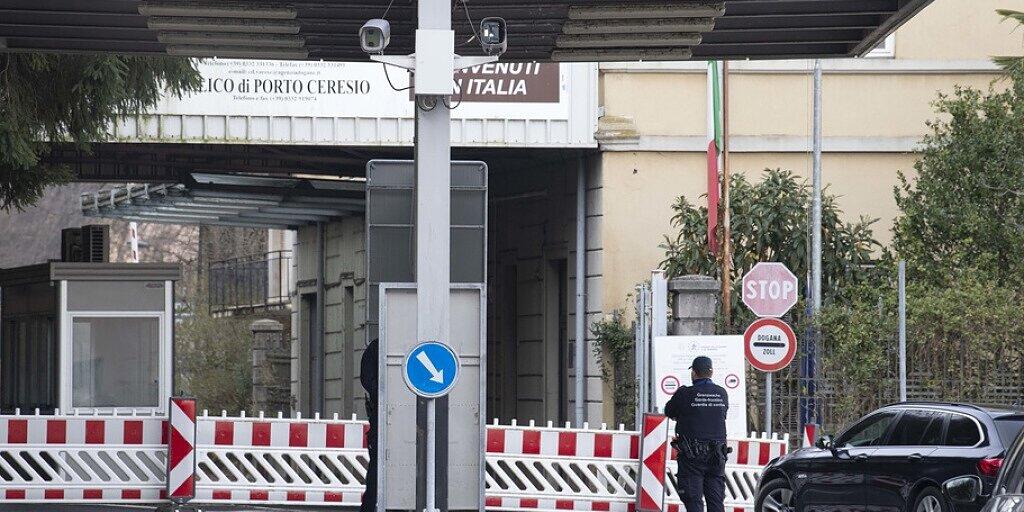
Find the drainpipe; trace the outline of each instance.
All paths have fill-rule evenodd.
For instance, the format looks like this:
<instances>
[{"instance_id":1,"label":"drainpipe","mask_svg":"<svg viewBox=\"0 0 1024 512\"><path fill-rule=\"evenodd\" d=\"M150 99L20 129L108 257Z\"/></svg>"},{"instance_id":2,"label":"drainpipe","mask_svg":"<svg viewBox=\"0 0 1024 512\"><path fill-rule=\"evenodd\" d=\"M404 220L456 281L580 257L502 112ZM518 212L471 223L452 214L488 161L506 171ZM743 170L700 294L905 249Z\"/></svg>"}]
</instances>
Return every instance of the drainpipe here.
<instances>
[{"instance_id":1,"label":"drainpipe","mask_svg":"<svg viewBox=\"0 0 1024 512\"><path fill-rule=\"evenodd\" d=\"M575 332L575 421L577 428L581 428L586 420L585 404L586 352L587 341L586 322L586 244L585 236L586 230L586 160L579 157L576 196L577 200L576 223L576 264L575 273L576 277Z\"/></svg>"},{"instance_id":2,"label":"drainpipe","mask_svg":"<svg viewBox=\"0 0 1024 512\"><path fill-rule=\"evenodd\" d=\"M326 224L322 222L317 222L317 283L315 321L315 331L310 338L311 369L310 374L310 415L323 412L324 398L324 352L325 276L325 261L326 257L325 250Z\"/></svg>"}]
</instances>

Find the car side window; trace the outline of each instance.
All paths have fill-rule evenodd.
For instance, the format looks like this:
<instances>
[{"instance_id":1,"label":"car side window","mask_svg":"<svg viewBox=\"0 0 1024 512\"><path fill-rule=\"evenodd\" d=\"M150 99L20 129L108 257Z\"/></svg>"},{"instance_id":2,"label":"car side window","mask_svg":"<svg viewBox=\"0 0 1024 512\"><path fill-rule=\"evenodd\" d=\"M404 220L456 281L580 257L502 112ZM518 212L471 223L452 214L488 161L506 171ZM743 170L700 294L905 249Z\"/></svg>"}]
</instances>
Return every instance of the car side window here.
<instances>
[{"instance_id":1,"label":"car side window","mask_svg":"<svg viewBox=\"0 0 1024 512\"><path fill-rule=\"evenodd\" d=\"M977 424L972 418L957 414L951 415L945 439L943 444L947 446L962 447L969 447L974 446L981 442L981 434Z\"/></svg>"},{"instance_id":2,"label":"car side window","mask_svg":"<svg viewBox=\"0 0 1024 512\"><path fill-rule=\"evenodd\" d=\"M906 411L900 418L886 444L888 446L939 446L942 442L942 432L946 415L935 411Z\"/></svg>"},{"instance_id":3,"label":"car side window","mask_svg":"<svg viewBox=\"0 0 1024 512\"><path fill-rule=\"evenodd\" d=\"M843 448L875 446L879 445L884 441L884 437L890 426L896 417L896 412L885 412L877 414L866 419L842 435L837 444L838 447Z\"/></svg>"}]
</instances>

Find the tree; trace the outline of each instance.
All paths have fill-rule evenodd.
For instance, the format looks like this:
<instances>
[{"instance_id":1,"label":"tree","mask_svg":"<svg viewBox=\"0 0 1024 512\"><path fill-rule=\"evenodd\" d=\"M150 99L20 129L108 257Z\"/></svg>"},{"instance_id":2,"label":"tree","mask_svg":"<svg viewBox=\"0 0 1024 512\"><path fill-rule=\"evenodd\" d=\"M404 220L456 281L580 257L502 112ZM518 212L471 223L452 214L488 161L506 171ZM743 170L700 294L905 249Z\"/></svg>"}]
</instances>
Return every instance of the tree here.
<instances>
[{"instance_id":1,"label":"tree","mask_svg":"<svg viewBox=\"0 0 1024 512\"><path fill-rule=\"evenodd\" d=\"M810 191L806 182L798 181L791 171L765 170L763 181L752 185L742 174L733 174L731 181L731 203L734 282L738 287L743 274L759 261L775 261L785 263L797 276L807 276L808 267ZM834 194L823 194L822 202L823 238L823 288L827 298L837 296L845 286L865 279L868 275L879 244L873 237L871 226L876 221L862 217L854 223L844 222ZM720 276L720 266L708 247L707 232L707 207L695 206L681 196L673 206L672 225L679 229L674 237L666 236L662 247L666 252L666 258L661 265L670 277L689 274ZM734 325L742 325L746 317L739 305L740 293L732 293Z\"/></svg>"},{"instance_id":2,"label":"tree","mask_svg":"<svg viewBox=\"0 0 1024 512\"><path fill-rule=\"evenodd\" d=\"M1024 282L1024 134L1024 68L1011 67L1007 73L1009 85L1005 90L997 90L998 80L986 91L958 86L951 95L941 94L935 104L940 118L929 123L931 133L923 139L921 157L915 165L917 176L913 181L900 173L901 182L894 192L901 212L894 226L894 249L906 261L916 279L923 279L941 286L952 285L965 269L978 270L1001 286L1015 286Z\"/></svg>"},{"instance_id":3,"label":"tree","mask_svg":"<svg viewBox=\"0 0 1024 512\"><path fill-rule=\"evenodd\" d=\"M109 126L118 116L136 114L154 106L165 93L177 95L200 88L201 77L192 60L183 58L104 55L0 54L0 210L19 209L34 204L47 186L70 179L70 171L65 167L48 164L45 159L53 142L65 142L87 151L90 143L105 140Z\"/></svg>"},{"instance_id":4,"label":"tree","mask_svg":"<svg viewBox=\"0 0 1024 512\"><path fill-rule=\"evenodd\" d=\"M1019 70L1018 71L1024 70L1024 57L1018 56L999 56L993 58L993 61L1007 71ZM1003 17L1004 21L1013 21L1024 26L1024 12L1020 11L1005 9L998 9L996 12Z\"/></svg>"}]
</instances>

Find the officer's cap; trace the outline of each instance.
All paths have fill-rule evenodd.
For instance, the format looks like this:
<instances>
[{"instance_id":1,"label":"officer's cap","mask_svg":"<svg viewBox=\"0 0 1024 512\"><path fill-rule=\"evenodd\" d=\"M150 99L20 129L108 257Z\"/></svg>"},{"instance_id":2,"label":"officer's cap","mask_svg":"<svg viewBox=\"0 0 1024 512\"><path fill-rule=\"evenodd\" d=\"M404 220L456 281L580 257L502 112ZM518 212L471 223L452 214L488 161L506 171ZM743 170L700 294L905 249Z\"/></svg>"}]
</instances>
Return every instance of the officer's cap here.
<instances>
[{"instance_id":1,"label":"officer's cap","mask_svg":"<svg viewBox=\"0 0 1024 512\"><path fill-rule=\"evenodd\" d=\"M694 359L690 368L699 372L704 373L712 370L713 368L712 362L710 358L705 356L699 356Z\"/></svg>"}]
</instances>

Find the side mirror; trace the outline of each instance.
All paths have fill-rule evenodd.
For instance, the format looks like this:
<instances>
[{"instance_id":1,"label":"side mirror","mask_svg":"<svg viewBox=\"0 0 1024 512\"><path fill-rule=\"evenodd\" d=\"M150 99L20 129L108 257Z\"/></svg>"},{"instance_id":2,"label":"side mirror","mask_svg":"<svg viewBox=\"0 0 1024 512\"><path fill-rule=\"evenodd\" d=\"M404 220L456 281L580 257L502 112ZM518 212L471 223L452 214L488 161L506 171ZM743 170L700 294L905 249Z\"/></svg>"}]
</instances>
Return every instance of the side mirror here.
<instances>
[{"instance_id":1,"label":"side mirror","mask_svg":"<svg viewBox=\"0 0 1024 512\"><path fill-rule=\"evenodd\" d=\"M824 435L817 440L814 447L824 450L832 450L834 447L834 441L832 437L828 435Z\"/></svg>"},{"instance_id":2,"label":"side mirror","mask_svg":"<svg viewBox=\"0 0 1024 512\"><path fill-rule=\"evenodd\" d=\"M970 504L975 502L982 494L982 482L980 478L976 476L965 476L953 478L947 481L943 484L943 492L950 501L957 504Z\"/></svg>"}]
</instances>

